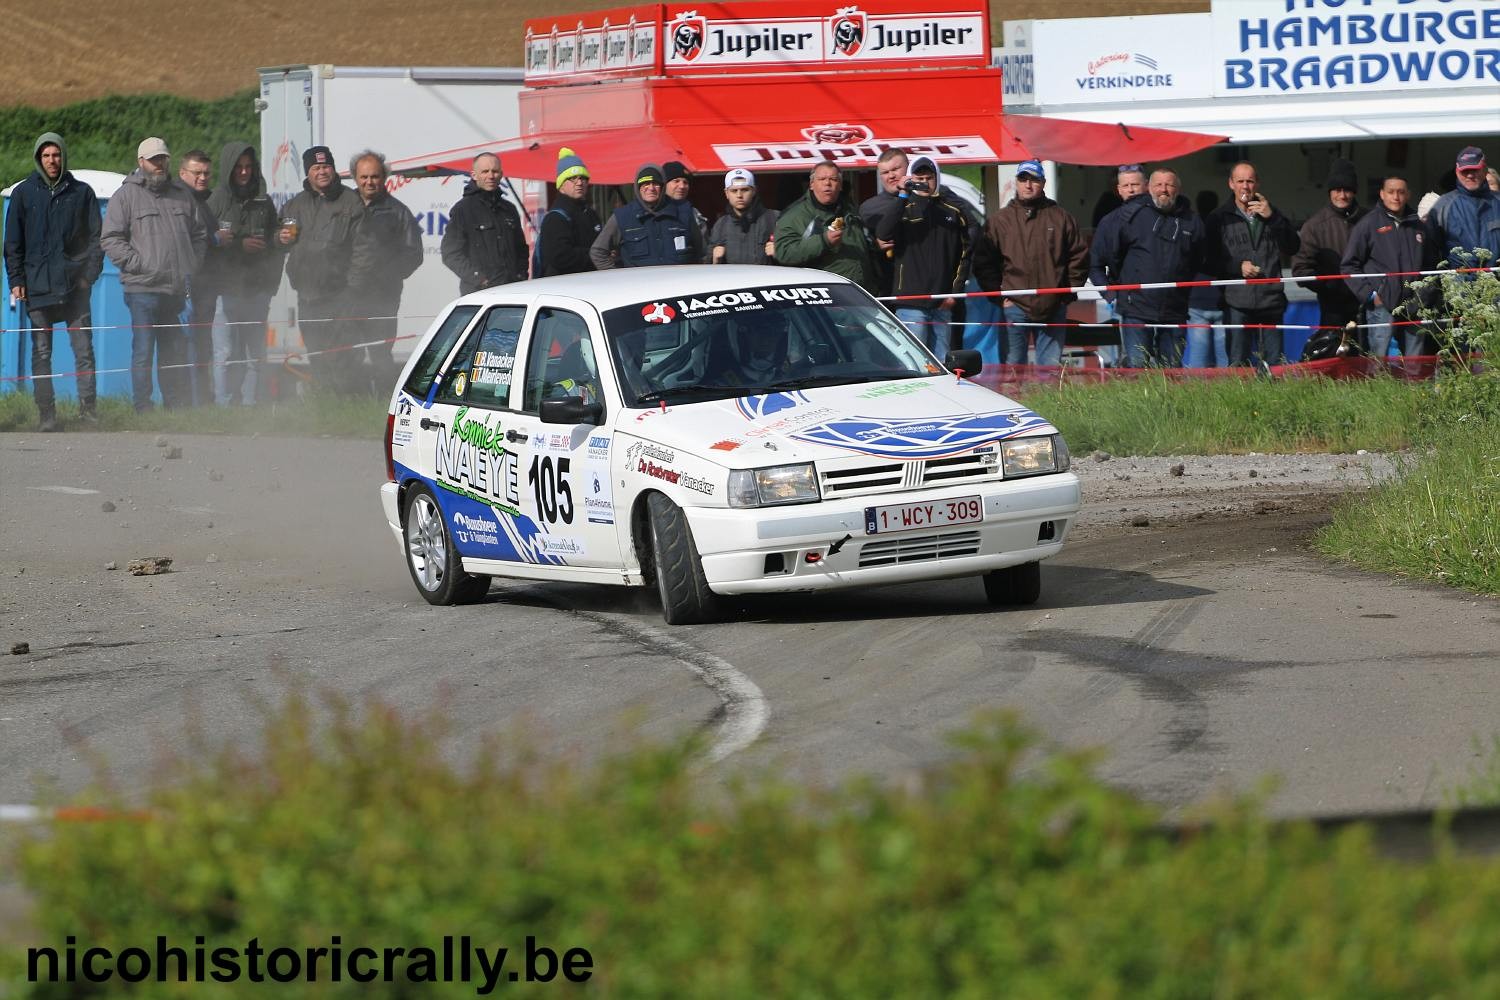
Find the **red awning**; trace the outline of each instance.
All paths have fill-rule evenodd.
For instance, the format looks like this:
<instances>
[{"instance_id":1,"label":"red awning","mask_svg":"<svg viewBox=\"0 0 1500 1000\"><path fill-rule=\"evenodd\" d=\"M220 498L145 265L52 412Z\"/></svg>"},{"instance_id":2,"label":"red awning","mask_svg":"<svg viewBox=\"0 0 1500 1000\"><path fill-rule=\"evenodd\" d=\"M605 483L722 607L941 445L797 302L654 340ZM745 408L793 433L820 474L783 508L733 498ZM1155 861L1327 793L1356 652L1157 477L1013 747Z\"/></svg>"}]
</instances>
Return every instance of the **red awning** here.
<instances>
[{"instance_id":1,"label":"red awning","mask_svg":"<svg viewBox=\"0 0 1500 1000\"><path fill-rule=\"evenodd\" d=\"M528 179L552 180L560 147L570 147L585 161L595 183L629 184L641 164L678 160L695 172L721 172L739 165L755 171L804 171L821 159L850 167L872 168L883 150L893 146L931 157L942 165L1007 162L1039 158L1084 165L1108 165L1169 159L1223 140L1218 136L1002 114L1000 71L970 69L890 73L873 72L721 77L627 79L586 86L550 88L521 92L521 116L533 134L391 162L395 171L468 170L475 155L486 150L500 153L507 174Z\"/></svg>"}]
</instances>

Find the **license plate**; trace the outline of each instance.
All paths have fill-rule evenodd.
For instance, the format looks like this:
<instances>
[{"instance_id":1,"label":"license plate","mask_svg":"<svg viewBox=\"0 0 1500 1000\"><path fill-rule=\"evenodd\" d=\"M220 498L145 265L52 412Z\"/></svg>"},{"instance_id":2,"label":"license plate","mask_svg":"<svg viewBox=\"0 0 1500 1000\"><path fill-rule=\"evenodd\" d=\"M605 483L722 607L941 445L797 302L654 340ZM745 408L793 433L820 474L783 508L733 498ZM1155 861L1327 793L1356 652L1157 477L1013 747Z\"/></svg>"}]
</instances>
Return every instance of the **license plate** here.
<instances>
[{"instance_id":1,"label":"license plate","mask_svg":"<svg viewBox=\"0 0 1500 1000\"><path fill-rule=\"evenodd\" d=\"M865 508L866 532L872 534L981 522L983 518L982 500L978 495L953 499L871 507Z\"/></svg>"}]
</instances>

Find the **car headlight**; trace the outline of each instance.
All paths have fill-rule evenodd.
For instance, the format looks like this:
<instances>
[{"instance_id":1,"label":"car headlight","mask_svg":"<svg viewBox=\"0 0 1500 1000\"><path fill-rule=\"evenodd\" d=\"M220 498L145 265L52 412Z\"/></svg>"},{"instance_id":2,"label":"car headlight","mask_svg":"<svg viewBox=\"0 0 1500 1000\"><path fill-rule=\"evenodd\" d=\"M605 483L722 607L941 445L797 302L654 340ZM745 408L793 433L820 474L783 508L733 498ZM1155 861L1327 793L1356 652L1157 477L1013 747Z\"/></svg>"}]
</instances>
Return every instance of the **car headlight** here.
<instances>
[{"instance_id":1,"label":"car headlight","mask_svg":"<svg viewBox=\"0 0 1500 1000\"><path fill-rule=\"evenodd\" d=\"M1070 467L1070 455L1060 435L1012 439L1000 442L1004 478L1016 478L1065 471Z\"/></svg>"},{"instance_id":2,"label":"car headlight","mask_svg":"<svg viewBox=\"0 0 1500 1000\"><path fill-rule=\"evenodd\" d=\"M753 507L813 502L820 499L814 467L811 463L750 470L738 470L730 472L728 498L730 507Z\"/></svg>"}]
</instances>

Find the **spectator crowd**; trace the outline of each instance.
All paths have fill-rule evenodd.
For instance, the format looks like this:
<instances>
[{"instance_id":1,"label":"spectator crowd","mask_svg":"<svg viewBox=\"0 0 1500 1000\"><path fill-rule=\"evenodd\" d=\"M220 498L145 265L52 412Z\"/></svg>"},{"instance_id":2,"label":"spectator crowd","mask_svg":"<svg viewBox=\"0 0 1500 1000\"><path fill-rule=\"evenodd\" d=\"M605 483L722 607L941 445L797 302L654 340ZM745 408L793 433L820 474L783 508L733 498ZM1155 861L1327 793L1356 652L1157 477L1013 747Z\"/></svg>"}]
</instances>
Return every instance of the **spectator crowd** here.
<instances>
[{"instance_id":1,"label":"spectator crowd","mask_svg":"<svg viewBox=\"0 0 1500 1000\"><path fill-rule=\"evenodd\" d=\"M1265 366L1283 362L1284 264L1294 276L1383 274L1473 265L1475 248L1500 259L1500 178L1472 145L1456 155L1454 190L1414 207L1407 177L1383 177L1376 206L1359 205L1355 167L1337 160L1325 183L1328 201L1299 227L1277 206L1253 162L1236 163L1226 174L1227 199L1206 190L1190 201L1171 168L1119 167L1112 201L1097 212L1091 241L1068 211L1047 196L1043 165L1032 159L1016 167L1014 199L985 216L947 186L934 159L888 148L876 164L877 193L860 203L838 165L820 161L808 172L806 192L779 211L762 205L753 173L740 167L724 174L724 205L711 224L689 201L691 173L681 161L641 166L631 199L602 217L595 209L588 166L571 148L559 151L553 199L530 240L517 207L503 196L503 161L492 152L478 155L441 238L441 258L463 294L524 279L626 267L686 264L784 265L828 270L894 301L893 312L939 356L962 342L965 291L971 280L999 305L1001 362L1059 365L1074 293L1030 290L1247 278L1223 287L1143 287L1104 292L1120 329L1120 363L1126 366ZM403 285L424 260L420 230L413 212L390 194L385 157L367 149L348 160L346 185L330 148L316 145L303 153L304 188L278 211L269 196L254 144L229 141L215 159L198 148L182 155L175 176L167 143L154 136L139 143L136 166L101 215L95 193L69 171L65 139L48 131L34 145L35 171L11 194L4 251L9 290L28 316L34 393L43 431L58 428L51 364L54 327L66 326L76 362L81 419L97 420L90 294L107 256L118 269L132 328L132 398L138 412L152 407L153 379L164 407L252 405L266 399L266 327L271 299L285 274L297 297L299 322L315 388L336 394L384 393L395 377L394 346ZM1387 276L1313 282L1322 327L1358 326L1361 350L1382 357L1393 342L1407 356L1432 352L1431 336L1421 325L1395 325L1413 294L1409 279Z\"/></svg>"}]
</instances>

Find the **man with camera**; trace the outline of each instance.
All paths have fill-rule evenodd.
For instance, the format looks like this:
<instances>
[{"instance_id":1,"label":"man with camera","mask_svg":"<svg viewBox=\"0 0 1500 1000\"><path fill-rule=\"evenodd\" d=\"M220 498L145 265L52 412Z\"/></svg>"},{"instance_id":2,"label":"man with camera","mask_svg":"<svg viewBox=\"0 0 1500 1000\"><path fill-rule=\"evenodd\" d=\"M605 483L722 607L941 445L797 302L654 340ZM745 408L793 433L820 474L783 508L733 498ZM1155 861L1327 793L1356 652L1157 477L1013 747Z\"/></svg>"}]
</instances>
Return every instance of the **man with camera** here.
<instances>
[{"instance_id":1,"label":"man with camera","mask_svg":"<svg viewBox=\"0 0 1500 1000\"><path fill-rule=\"evenodd\" d=\"M1215 259L1210 272L1217 277L1250 279L1281 276L1283 255L1295 254L1301 242L1289 219L1272 206L1260 189L1256 167L1247 161L1233 167L1228 182L1233 198L1207 216L1207 251ZM1282 283L1230 285L1225 289L1226 324L1229 328L1229 362L1231 366L1250 366L1253 345L1260 367L1284 363L1283 332L1280 328L1252 330L1245 326L1280 326L1288 302Z\"/></svg>"},{"instance_id":2,"label":"man with camera","mask_svg":"<svg viewBox=\"0 0 1500 1000\"><path fill-rule=\"evenodd\" d=\"M879 217L875 233L877 240L891 242L894 265L892 293L897 296L930 296L934 298L899 303L894 313L941 359L949 349L951 311L955 301L951 296L962 292L968 276L973 245L972 232L962 207L940 191L940 172L934 160L924 156L915 158L895 200Z\"/></svg>"}]
</instances>

